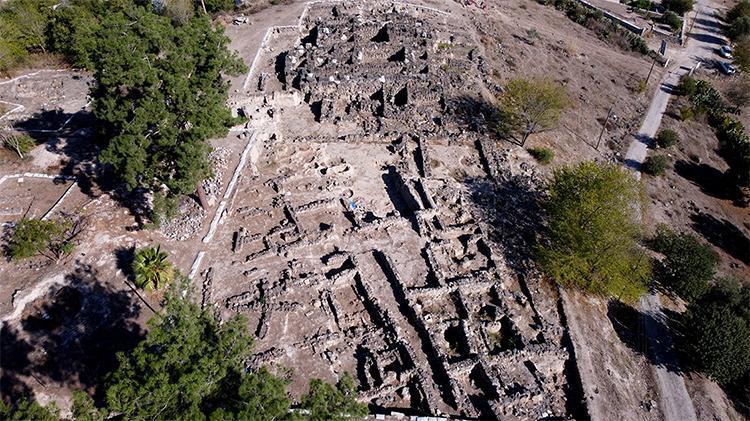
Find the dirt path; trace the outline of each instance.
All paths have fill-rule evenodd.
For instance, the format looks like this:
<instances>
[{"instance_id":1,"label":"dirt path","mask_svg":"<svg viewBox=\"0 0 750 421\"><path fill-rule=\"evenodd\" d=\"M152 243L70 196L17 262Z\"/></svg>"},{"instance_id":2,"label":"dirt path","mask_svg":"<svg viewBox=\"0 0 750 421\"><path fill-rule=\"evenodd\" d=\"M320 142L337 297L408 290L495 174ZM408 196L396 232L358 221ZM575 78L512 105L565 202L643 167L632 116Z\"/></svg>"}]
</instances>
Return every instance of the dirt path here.
<instances>
[{"instance_id":1,"label":"dirt path","mask_svg":"<svg viewBox=\"0 0 750 421\"><path fill-rule=\"evenodd\" d=\"M654 294L648 294L640 300L641 309L645 315L645 330L650 343L650 351L653 355L653 360L659 362L653 368L660 393L661 407L665 420L686 421L697 420L696 414L693 403L687 391L684 380L681 374L671 371L667 367L676 367L676 357L672 351L673 347L672 335L667 327L665 316L662 311L662 306L658 296Z\"/></svg>"},{"instance_id":2,"label":"dirt path","mask_svg":"<svg viewBox=\"0 0 750 421\"><path fill-rule=\"evenodd\" d=\"M638 133L628 148L625 160L625 164L636 172L639 178L641 166L647 156L648 150L660 126L662 118L674 90L677 86L681 77L697 64L715 58L715 49L721 46L726 40L718 30L721 26L714 15L715 11L707 0L696 2L694 11L686 23L692 27L688 37L687 46L681 50L676 51L672 58L673 64L671 69L660 82L659 88L654 96ZM686 421L697 420L694 405L687 391L683 377L679 374L666 368L664 364L653 366L660 393L660 405L665 420ZM653 292L641 299L640 305L643 312L652 317L646 317L645 328L656 361L671 361L675 359L671 348L672 338L670 333L660 321L664 319L660 298Z\"/></svg>"}]
</instances>

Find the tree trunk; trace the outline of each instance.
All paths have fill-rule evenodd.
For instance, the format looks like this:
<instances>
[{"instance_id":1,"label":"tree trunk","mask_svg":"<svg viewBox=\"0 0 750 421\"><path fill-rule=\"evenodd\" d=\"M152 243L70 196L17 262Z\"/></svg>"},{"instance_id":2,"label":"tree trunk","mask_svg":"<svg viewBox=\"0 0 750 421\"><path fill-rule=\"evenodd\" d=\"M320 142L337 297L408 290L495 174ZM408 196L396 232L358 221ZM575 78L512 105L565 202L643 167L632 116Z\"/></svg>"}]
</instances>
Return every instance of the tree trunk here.
<instances>
[{"instance_id":1,"label":"tree trunk","mask_svg":"<svg viewBox=\"0 0 750 421\"><path fill-rule=\"evenodd\" d=\"M200 204L203 209L207 210L209 206L202 182L198 186L197 190L197 194L199 201Z\"/></svg>"}]
</instances>

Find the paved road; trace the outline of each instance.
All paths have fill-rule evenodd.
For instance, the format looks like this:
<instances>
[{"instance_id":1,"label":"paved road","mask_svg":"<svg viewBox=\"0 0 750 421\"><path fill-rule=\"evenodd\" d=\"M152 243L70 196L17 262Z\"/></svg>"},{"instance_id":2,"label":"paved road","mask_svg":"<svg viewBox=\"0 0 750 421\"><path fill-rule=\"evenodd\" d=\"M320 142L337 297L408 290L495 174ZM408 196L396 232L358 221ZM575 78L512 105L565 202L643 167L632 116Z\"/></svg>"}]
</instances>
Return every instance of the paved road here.
<instances>
[{"instance_id":1,"label":"paved road","mask_svg":"<svg viewBox=\"0 0 750 421\"><path fill-rule=\"evenodd\" d=\"M625 164L634 170L639 178L641 165L646 158L648 150L659 128L673 90L677 85L681 76L685 74L699 62L713 60L718 58L715 50L724 43L725 39L720 31L720 25L715 16L709 0L701 0L695 3L695 10L688 20L689 25L695 18L685 47L673 53L671 59L673 63L669 71L660 82L659 88L653 98L639 132L629 146L625 159ZM696 412L681 375L666 368L674 365L675 358L672 348L672 337L664 322L665 318L659 296L652 293L640 299L641 309L646 316L645 329L651 345L650 349L657 364L653 366L660 394L660 405L665 421L690 421L697 420Z\"/></svg>"}]
</instances>

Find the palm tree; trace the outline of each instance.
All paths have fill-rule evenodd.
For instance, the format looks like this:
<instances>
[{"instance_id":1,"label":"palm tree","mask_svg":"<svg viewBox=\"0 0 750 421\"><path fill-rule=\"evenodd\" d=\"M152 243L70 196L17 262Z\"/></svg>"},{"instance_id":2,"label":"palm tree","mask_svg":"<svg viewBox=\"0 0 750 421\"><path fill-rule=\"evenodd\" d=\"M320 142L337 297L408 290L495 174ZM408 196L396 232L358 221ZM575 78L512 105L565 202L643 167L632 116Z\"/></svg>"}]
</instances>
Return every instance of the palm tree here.
<instances>
[{"instance_id":1,"label":"palm tree","mask_svg":"<svg viewBox=\"0 0 750 421\"><path fill-rule=\"evenodd\" d=\"M135 283L137 287L144 289L149 289L158 290L173 280L175 272L173 266L167 259L167 253L160 250L160 244L155 247L146 247L136 251L133 263L133 270L135 274Z\"/></svg>"}]
</instances>

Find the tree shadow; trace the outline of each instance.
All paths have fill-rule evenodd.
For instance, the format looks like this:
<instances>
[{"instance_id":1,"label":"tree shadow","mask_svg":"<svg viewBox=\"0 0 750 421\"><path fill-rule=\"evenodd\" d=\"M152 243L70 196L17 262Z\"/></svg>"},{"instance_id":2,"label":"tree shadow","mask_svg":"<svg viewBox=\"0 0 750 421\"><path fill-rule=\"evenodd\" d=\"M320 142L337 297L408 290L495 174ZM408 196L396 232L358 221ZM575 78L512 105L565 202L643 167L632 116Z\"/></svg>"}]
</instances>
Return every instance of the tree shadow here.
<instances>
[{"instance_id":1,"label":"tree shadow","mask_svg":"<svg viewBox=\"0 0 750 421\"><path fill-rule=\"evenodd\" d=\"M135 253L136 247L133 245L129 247L120 247L115 250L116 265L117 269L121 270L126 277L127 278L132 281L135 276L132 265L135 257Z\"/></svg>"},{"instance_id":2,"label":"tree shadow","mask_svg":"<svg viewBox=\"0 0 750 421\"><path fill-rule=\"evenodd\" d=\"M64 283L55 287L27 306L18 326L3 326L3 356L12 354L13 358L2 358L2 394L12 398L30 390L32 385L24 383L23 377L30 376L40 384L54 383L65 387L78 388L92 392L96 399L102 399L102 382L105 375L117 367L116 353L134 348L145 334L137 322L141 307L136 298L127 291L115 290L112 286L100 281L97 271L89 265L79 264L78 268L66 277Z\"/></svg>"},{"instance_id":3,"label":"tree shadow","mask_svg":"<svg viewBox=\"0 0 750 421\"><path fill-rule=\"evenodd\" d=\"M451 116L454 121L461 126L465 127L469 130L474 132L485 133L488 129L488 123L494 119L496 114L496 110L494 106L483 99L466 95L453 98L446 101L445 108L445 115Z\"/></svg>"},{"instance_id":4,"label":"tree shadow","mask_svg":"<svg viewBox=\"0 0 750 421\"><path fill-rule=\"evenodd\" d=\"M643 355L653 365L662 367L672 372L679 373L685 371L676 356L676 348L672 339L671 322L674 316L665 314L663 318L642 312L635 308L616 300L611 300L607 307L607 315L620 341L637 354ZM648 339L651 333L651 340Z\"/></svg>"},{"instance_id":5,"label":"tree shadow","mask_svg":"<svg viewBox=\"0 0 750 421\"><path fill-rule=\"evenodd\" d=\"M709 242L725 251L728 254L746 264L750 264L750 239L736 226L729 221L725 219L720 220L713 216L706 213L697 212L691 215L692 226L694 230L701 234Z\"/></svg>"},{"instance_id":6,"label":"tree shadow","mask_svg":"<svg viewBox=\"0 0 750 421\"><path fill-rule=\"evenodd\" d=\"M728 184L725 177L724 173L709 165L705 164L699 164L694 162L683 160L677 160L674 165L675 172L682 177L690 181L701 189L707 195L722 199L732 199L732 192L727 189Z\"/></svg>"},{"instance_id":7,"label":"tree shadow","mask_svg":"<svg viewBox=\"0 0 750 421\"><path fill-rule=\"evenodd\" d=\"M470 200L477 205L481 219L485 220L491 228L489 235L491 240L501 245L508 265L519 273L523 273L528 269L537 240L537 234L543 230L546 215L541 204L543 196L542 192L536 188L536 182L526 175L511 175L499 180L493 180L486 178L470 178L464 181L470 193Z\"/></svg>"},{"instance_id":8,"label":"tree shadow","mask_svg":"<svg viewBox=\"0 0 750 421\"><path fill-rule=\"evenodd\" d=\"M102 192L107 192L124 207L126 207L141 225L148 211L143 191L138 189L130 191L120 182L110 166L102 164L99 160L100 151L106 146L104 142L98 141L103 136L97 136L100 126L91 112L84 110L74 113L66 113L59 110L49 110L36 113L25 120L14 123L15 129L26 133L39 143L44 143L47 151L61 156L63 164L59 174L75 177L81 192L93 198L98 196Z\"/></svg>"}]
</instances>

